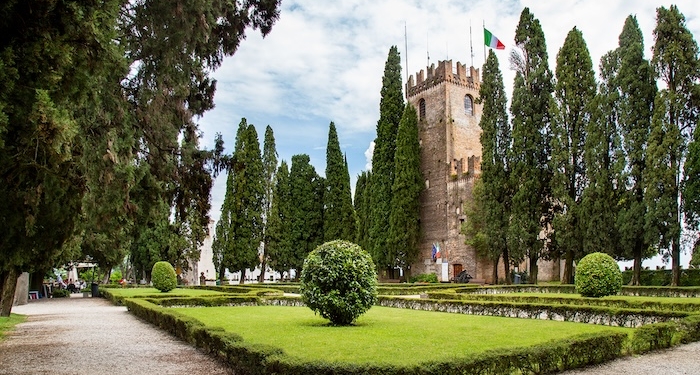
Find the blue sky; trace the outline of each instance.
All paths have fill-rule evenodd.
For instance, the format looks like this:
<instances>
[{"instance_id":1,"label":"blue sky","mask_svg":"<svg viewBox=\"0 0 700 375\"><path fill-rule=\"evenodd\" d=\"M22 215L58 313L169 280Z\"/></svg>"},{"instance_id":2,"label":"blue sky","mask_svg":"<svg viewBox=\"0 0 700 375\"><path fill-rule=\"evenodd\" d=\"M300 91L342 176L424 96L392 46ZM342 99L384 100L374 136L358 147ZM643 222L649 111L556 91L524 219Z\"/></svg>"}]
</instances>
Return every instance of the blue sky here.
<instances>
[{"instance_id":1,"label":"blue sky","mask_svg":"<svg viewBox=\"0 0 700 375\"><path fill-rule=\"evenodd\" d=\"M237 127L242 117L256 126L261 143L266 125L273 127L280 160L290 161L293 154L307 153L319 174L325 175L325 150L329 124L332 120L337 128L342 150L346 153L353 187L358 174L368 167L367 155L371 155L370 144L376 136L382 74L389 48L396 44L401 54L404 81L407 55L409 75L426 68L429 55L430 63L450 59L471 65L469 48L471 23L474 56L473 65L480 68L484 61L482 23L507 46L505 51L497 51L509 98L514 75L508 65L508 53L513 47L514 34L522 9L527 6L542 25L548 46L550 67L554 70L556 55L568 32L575 26L582 31L596 68L603 54L616 47L626 16L635 14L644 34L647 57L651 56L656 7L677 4L696 40L700 39L700 8L690 0L674 1L639 0L517 1L387 0L383 1L345 0L330 2L307 0L283 0L280 18L266 39L251 30L235 55L227 58L213 75L218 81L215 99L216 107L199 120L203 146L212 149L215 133L221 133L228 153L232 152ZM225 176L219 176L212 192L212 219L218 220L225 189ZM408 44L406 52L405 25Z\"/></svg>"}]
</instances>

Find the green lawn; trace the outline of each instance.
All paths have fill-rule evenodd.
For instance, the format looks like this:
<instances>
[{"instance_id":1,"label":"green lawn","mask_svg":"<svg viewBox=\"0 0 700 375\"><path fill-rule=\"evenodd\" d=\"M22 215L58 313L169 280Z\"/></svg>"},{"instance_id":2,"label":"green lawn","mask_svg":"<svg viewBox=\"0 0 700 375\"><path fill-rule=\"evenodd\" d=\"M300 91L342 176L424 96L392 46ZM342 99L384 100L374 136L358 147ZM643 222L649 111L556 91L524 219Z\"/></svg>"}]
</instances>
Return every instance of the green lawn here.
<instances>
[{"instance_id":1,"label":"green lawn","mask_svg":"<svg viewBox=\"0 0 700 375\"><path fill-rule=\"evenodd\" d=\"M238 333L248 342L266 344L283 349L290 356L306 359L360 363L414 364L427 361L466 356L475 353L496 348L527 346L584 333L612 330L631 333L632 329L597 326L589 324L467 315L380 307L376 306L359 318L354 326L334 327L305 307L256 306L245 307L177 308L184 314L191 316L212 327L223 327L226 331Z\"/></svg>"},{"instance_id":2,"label":"green lawn","mask_svg":"<svg viewBox=\"0 0 700 375\"><path fill-rule=\"evenodd\" d=\"M13 329L15 325L23 322L26 320L26 316L22 315L14 314L10 314L10 317L0 317L0 341L4 340L5 333Z\"/></svg>"},{"instance_id":3,"label":"green lawn","mask_svg":"<svg viewBox=\"0 0 700 375\"><path fill-rule=\"evenodd\" d=\"M164 293L155 288L108 288L107 290L114 295L127 298L149 296L154 295L172 297L178 297L209 296L220 295L227 294L222 292L209 290L200 289L178 288L172 290L166 293Z\"/></svg>"}]
</instances>

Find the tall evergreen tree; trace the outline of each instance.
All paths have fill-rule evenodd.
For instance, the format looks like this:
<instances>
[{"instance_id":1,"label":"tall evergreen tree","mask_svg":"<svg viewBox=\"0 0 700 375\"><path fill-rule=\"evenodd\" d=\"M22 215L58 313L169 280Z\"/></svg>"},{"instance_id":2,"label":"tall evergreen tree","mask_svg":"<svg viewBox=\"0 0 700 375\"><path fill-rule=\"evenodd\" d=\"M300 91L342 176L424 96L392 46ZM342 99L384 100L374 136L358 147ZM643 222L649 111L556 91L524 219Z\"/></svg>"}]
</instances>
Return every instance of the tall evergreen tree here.
<instances>
[{"instance_id":1,"label":"tall evergreen tree","mask_svg":"<svg viewBox=\"0 0 700 375\"><path fill-rule=\"evenodd\" d=\"M601 58L601 80L598 93L592 102L592 118L586 130L587 134L584 146L584 158L588 185L584 189L580 209L582 240L582 249L579 256L594 252L605 252L617 257L620 249L617 222L621 210L620 192L623 183L621 174L624 167L624 159L620 143L620 135L618 127L619 107L619 91L615 81L619 64L616 51L612 51ZM573 283L572 264L567 264L562 282Z\"/></svg>"},{"instance_id":2,"label":"tall evergreen tree","mask_svg":"<svg viewBox=\"0 0 700 375\"><path fill-rule=\"evenodd\" d=\"M685 18L675 5L668 9L661 7L657 9L657 24L653 33L655 40L652 61L656 76L664 82L666 87L657 94L655 102L651 133L647 152L646 187L648 193L646 199L649 212L646 228L650 243L657 244L660 250L670 255L672 262L672 286L680 285L680 252L681 220L679 203L680 195L680 183L688 138L692 135L697 124L698 114L696 97L697 93L697 83L700 78L700 64L698 60L698 46L691 33L685 25Z\"/></svg>"},{"instance_id":3,"label":"tall evergreen tree","mask_svg":"<svg viewBox=\"0 0 700 375\"><path fill-rule=\"evenodd\" d=\"M245 270L254 268L258 263L258 249L263 238L263 227L262 210L264 191L263 182L263 167L257 133L254 126L247 124L246 119L242 119L237 133L236 144L232 159L233 164L227 180L227 189L212 249L219 264L219 279L223 281L225 277L223 271L227 269L232 272L241 271L242 276L239 282L243 283L245 276Z\"/></svg>"},{"instance_id":4,"label":"tall evergreen tree","mask_svg":"<svg viewBox=\"0 0 700 375\"><path fill-rule=\"evenodd\" d=\"M270 267L281 274L290 270L293 266L293 256L291 242L291 208L294 203L291 199L290 177L288 163L283 159L276 173L276 180L272 200L270 216L267 223L266 235L269 239L269 245L266 250Z\"/></svg>"},{"instance_id":5,"label":"tall evergreen tree","mask_svg":"<svg viewBox=\"0 0 700 375\"><path fill-rule=\"evenodd\" d=\"M354 241L356 236L356 229L357 221L352 200L352 194L350 188L350 180L345 160L341 151L335 125L332 121L329 127L328 141L326 151L326 183L327 187L324 195L325 207L323 222L324 241L329 241L340 239L350 241Z\"/></svg>"},{"instance_id":6,"label":"tall evergreen tree","mask_svg":"<svg viewBox=\"0 0 700 375\"><path fill-rule=\"evenodd\" d=\"M522 54L511 54L511 63L516 70L511 108L513 127L513 144L512 151L514 192L512 208L512 216L509 229L511 248L520 249L529 260L530 276L535 283L538 275L537 261L543 256L544 239L540 235L542 229L548 227L551 220L551 195L550 188L551 172L548 162L550 154L552 91L553 93L552 75L549 69L545 38L539 21L525 8L522 12L516 32L515 42Z\"/></svg>"},{"instance_id":7,"label":"tall evergreen tree","mask_svg":"<svg viewBox=\"0 0 700 375\"><path fill-rule=\"evenodd\" d=\"M324 199L323 194L325 183L312 166L308 154L293 155L290 173L290 206L289 221L285 225L290 225L290 247L292 255L290 259L290 268L296 270L296 277L298 278L302 269L304 259L312 250L323 242L323 205Z\"/></svg>"},{"instance_id":8,"label":"tall evergreen tree","mask_svg":"<svg viewBox=\"0 0 700 375\"><path fill-rule=\"evenodd\" d=\"M364 249L369 249L370 209L370 205L369 201L370 195L369 183L371 172L363 171L358 177L356 183L354 201L354 206L358 221L356 239L354 241Z\"/></svg>"},{"instance_id":9,"label":"tall evergreen tree","mask_svg":"<svg viewBox=\"0 0 700 375\"><path fill-rule=\"evenodd\" d=\"M553 222L553 229L556 234L557 248L565 257L564 283L573 283L573 261L582 257L584 237L582 206L583 192L588 183L588 179L584 157L584 146L592 114L591 106L596 93L595 77L589 52L582 34L575 26L568 34L562 47L557 55L554 115L552 126L552 152L551 159L553 175L552 180L552 195L558 206Z\"/></svg>"},{"instance_id":10,"label":"tall evergreen tree","mask_svg":"<svg viewBox=\"0 0 700 375\"><path fill-rule=\"evenodd\" d=\"M263 165L263 202L262 215L264 223L264 233L260 267L261 271L259 280L262 284L265 278L266 265L268 256L267 252L270 242L269 227L272 210L272 203L275 186L275 175L277 170L278 158L273 130L269 125L266 128L263 149L262 161Z\"/></svg>"},{"instance_id":11,"label":"tall evergreen tree","mask_svg":"<svg viewBox=\"0 0 700 375\"><path fill-rule=\"evenodd\" d=\"M389 51L382 81L380 108L380 117L377 123L377 136L372 161L372 183L370 187L370 197L371 220L369 250L378 269L389 269L394 262L388 258L387 249L387 244L389 229L389 214L391 210L392 190L394 174L394 160L396 149L396 139L398 128L404 109L404 102L402 90L401 67L399 52L396 46L392 46Z\"/></svg>"},{"instance_id":12,"label":"tall evergreen tree","mask_svg":"<svg viewBox=\"0 0 700 375\"><path fill-rule=\"evenodd\" d=\"M473 205L466 209L468 220L467 224L468 239L477 252L494 262L493 279L498 281L498 259L503 256L505 282L510 284L510 256L507 238L511 212L511 203L512 191L510 149L512 142L511 131L507 111L507 98L497 56L493 51L489 51L479 92L479 102L483 104L483 111L480 123L482 131L480 138L482 146L482 155L480 187L475 186L474 190ZM482 235L474 231L481 230ZM483 224L476 224L481 220Z\"/></svg>"},{"instance_id":13,"label":"tall evergreen tree","mask_svg":"<svg viewBox=\"0 0 700 375\"><path fill-rule=\"evenodd\" d=\"M110 127L103 119L113 116L119 123L118 109L103 117L91 117L104 102L98 92L111 99L115 85L112 78L126 72L127 66L114 40L118 39L118 18L121 1L85 2L76 1L31 3L9 0L1 5L3 15L0 19L0 137L0 221L3 231L0 242L0 317L9 316L13 304L17 278L21 272L44 272L69 259L63 244L76 233L76 224L80 217L82 198L86 190L85 175L88 167L81 162L83 152L104 155L104 149L96 146L101 144L89 131L93 122Z\"/></svg>"},{"instance_id":14,"label":"tall evergreen tree","mask_svg":"<svg viewBox=\"0 0 700 375\"><path fill-rule=\"evenodd\" d=\"M420 195L424 188L424 182L421 171L421 163L417 113L413 105L407 104L399 125L397 137L392 192L391 210L389 216L390 225L387 243L387 259L392 261L391 266L406 269L406 276L410 278L410 270L409 266L417 260L420 252L419 244L420 240Z\"/></svg>"},{"instance_id":15,"label":"tall evergreen tree","mask_svg":"<svg viewBox=\"0 0 700 375\"><path fill-rule=\"evenodd\" d=\"M621 144L625 157L626 171L617 185L624 189L621 193L621 203L617 226L620 236L617 256L624 259L634 259L631 285L640 285L640 277L642 260L653 255L653 248L645 239L645 219L647 212L644 196L645 192L643 177L645 172L648 142L654 101L657 89L650 63L644 57L643 37L635 17L630 15L626 20L619 38L619 46L616 52L619 65L614 84L619 92L618 107L619 131L623 140Z\"/></svg>"}]
</instances>

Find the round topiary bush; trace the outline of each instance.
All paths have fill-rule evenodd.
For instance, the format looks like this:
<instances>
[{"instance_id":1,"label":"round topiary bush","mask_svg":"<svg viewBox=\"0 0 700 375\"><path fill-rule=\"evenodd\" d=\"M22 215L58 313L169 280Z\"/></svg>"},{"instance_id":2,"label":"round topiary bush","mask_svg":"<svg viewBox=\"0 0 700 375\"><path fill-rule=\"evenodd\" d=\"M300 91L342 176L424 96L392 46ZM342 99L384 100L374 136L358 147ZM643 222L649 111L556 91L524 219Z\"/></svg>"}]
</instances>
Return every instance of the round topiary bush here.
<instances>
[{"instance_id":1,"label":"round topiary bush","mask_svg":"<svg viewBox=\"0 0 700 375\"><path fill-rule=\"evenodd\" d=\"M578 293L585 297L603 297L609 295L615 295L621 290L622 284L622 274L618 265L612 257L606 254L597 252L587 255L577 265L575 277L575 286Z\"/></svg>"},{"instance_id":2,"label":"round topiary bush","mask_svg":"<svg viewBox=\"0 0 700 375\"><path fill-rule=\"evenodd\" d=\"M155 263L152 269L151 280L154 287L162 292L167 292L175 288L177 284L177 276L175 271L173 267L169 262L164 261L160 261Z\"/></svg>"},{"instance_id":3,"label":"round topiary bush","mask_svg":"<svg viewBox=\"0 0 700 375\"><path fill-rule=\"evenodd\" d=\"M303 302L316 313L329 320L335 325L349 325L358 317L372 307L377 299L377 275L375 267L370 255L358 245L347 241L337 240L320 245L308 255L304 262L300 278L301 283L300 290Z\"/></svg>"}]
</instances>

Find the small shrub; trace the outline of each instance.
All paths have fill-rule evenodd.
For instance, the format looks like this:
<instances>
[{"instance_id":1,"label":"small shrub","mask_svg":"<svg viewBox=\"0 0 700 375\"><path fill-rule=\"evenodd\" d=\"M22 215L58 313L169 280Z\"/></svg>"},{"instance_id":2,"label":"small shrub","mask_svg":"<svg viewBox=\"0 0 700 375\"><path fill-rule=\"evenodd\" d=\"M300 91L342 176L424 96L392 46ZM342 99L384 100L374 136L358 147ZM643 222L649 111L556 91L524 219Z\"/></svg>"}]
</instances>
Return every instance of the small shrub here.
<instances>
[{"instance_id":1,"label":"small shrub","mask_svg":"<svg viewBox=\"0 0 700 375\"><path fill-rule=\"evenodd\" d=\"M52 292L52 297L55 298L65 298L70 296L70 291L69 291L66 289L54 289Z\"/></svg>"},{"instance_id":2,"label":"small shrub","mask_svg":"<svg viewBox=\"0 0 700 375\"><path fill-rule=\"evenodd\" d=\"M304 303L315 312L329 320L335 325L349 325L358 317L372 307L377 299L377 275L375 267L370 255L359 246L347 241L337 240L322 244L310 253L305 260L301 274L300 292Z\"/></svg>"},{"instance_id":3,"label":"small shrub","mask_svg":"<svg viewBox=\"0 0 700 375\"><path fill-rule=\"evenodd\" d=\"M152 269L152 282L154 287L162 292L168 292L176 287L177 283L177 276L175 271L172 265L165 261L160 261L155 263Z\"/></svg>"},{"instance_id":4,"label":"small shrub","mask_svg":"<svg viewBox=\"0 0 700 375\"><path fill-rule=\"evenodd\" d=\"M409 281L412 283L438 283L437 275L435 274L419 274L411 277Z\"/></svg>"},{"instance_id":5,"label":"small shrub","mask_svg":"<svg viewBox=\"0 0 700 375\"><path fill-rule=\"evenodd\" d=\"M622 274L613 258L606 254L597 252L587 255L578 263L576 270L575 284L577 292L586 297L603 297L609 295L615 295L621 290L622 284Z\"/></svg>"}]
</instances>

